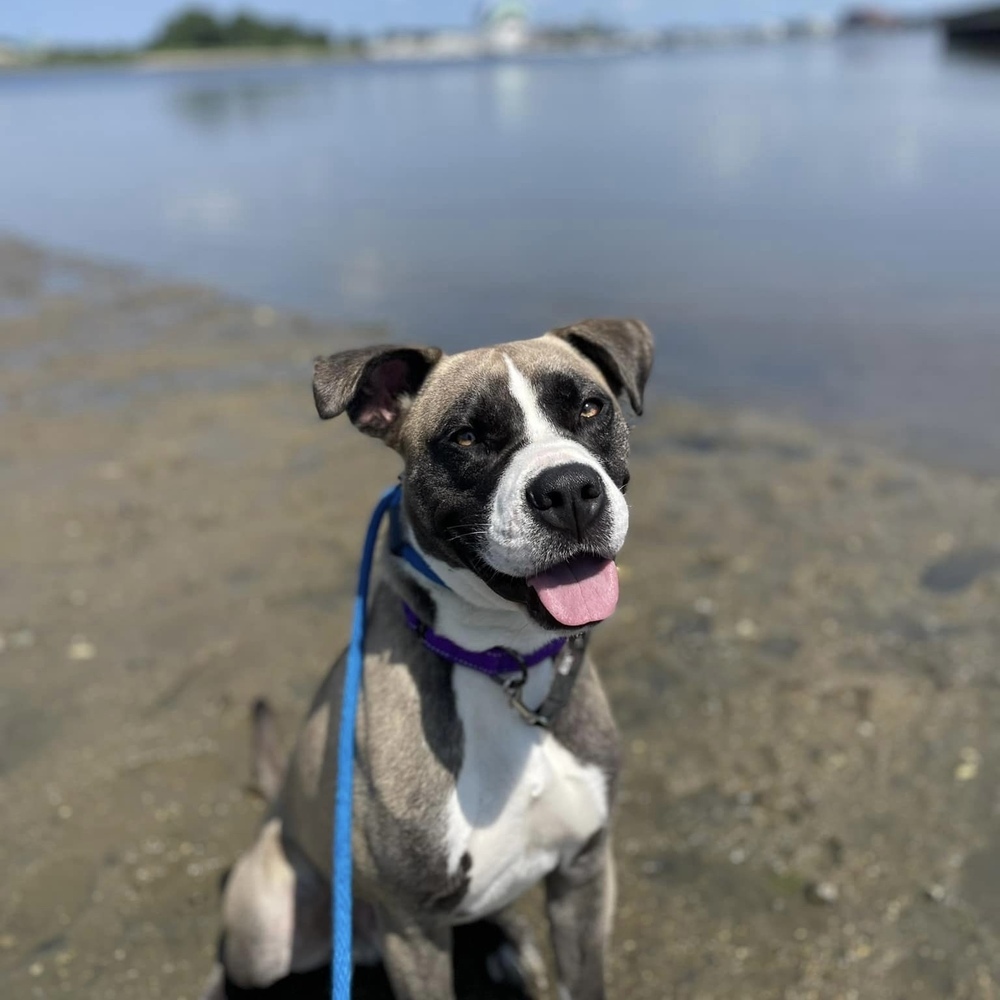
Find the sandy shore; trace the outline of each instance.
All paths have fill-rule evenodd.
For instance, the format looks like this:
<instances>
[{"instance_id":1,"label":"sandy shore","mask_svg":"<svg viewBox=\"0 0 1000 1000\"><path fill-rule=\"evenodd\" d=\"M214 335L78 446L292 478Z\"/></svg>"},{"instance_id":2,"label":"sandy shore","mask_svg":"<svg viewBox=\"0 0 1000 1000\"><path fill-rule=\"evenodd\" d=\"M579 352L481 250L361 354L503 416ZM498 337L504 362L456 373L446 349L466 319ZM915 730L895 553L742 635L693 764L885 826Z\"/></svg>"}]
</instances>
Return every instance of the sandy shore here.
<instances>
[{"instance_id":1,"label":"sandy shore","mask_svg":"<svg viewBox=\"0 0 1000 1000\"><path fill-rule=\"evenodd\" d=\"M635 434L631 538L622 561L623 602L595 642L628 751L617 833L620 893L611 995L638 1000L1000 997L1000 689L997 682L1000 576L1000 481L944 472L798 424L659 400ZM372 500L394 474L394 456L344 425L322 425L313 414L307 372L313 355L375 334L331 328L189 287L166 286L109 268L59 258L10 241L0 243L0 679L0 876L0 996L195 1000L214 951L218 878L250 836L263 807L246 789L247 705L260 692L275 700L289 734L347 629L348 599L360 536Z\"/></svg>"}]
</instances>

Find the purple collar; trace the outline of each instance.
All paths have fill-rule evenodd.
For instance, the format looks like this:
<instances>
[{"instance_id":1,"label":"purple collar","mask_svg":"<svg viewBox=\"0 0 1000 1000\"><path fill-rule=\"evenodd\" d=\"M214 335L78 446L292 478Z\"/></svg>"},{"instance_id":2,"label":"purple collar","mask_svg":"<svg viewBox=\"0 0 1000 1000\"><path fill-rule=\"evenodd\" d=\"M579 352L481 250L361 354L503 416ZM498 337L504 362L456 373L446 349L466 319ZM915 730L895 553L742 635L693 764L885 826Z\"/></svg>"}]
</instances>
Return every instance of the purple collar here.
<instances>
[{"instance_id":1,"label":"purple collar","mask_svg":"<svg viewBox=\"0 0 1000 1000\"><path fill-rule=\"evenodd\" d=\"M406 624L416 633L427 648L447 661L467 667L493 678L508 674L520 673L559 654L567 642L566 638L556 638L541 648L530 653L521 655L502 647L495 647L482 651L467 650L443 636L436 633L420 619L407 603L403 602Z\"/></svg>"}]
</instances>

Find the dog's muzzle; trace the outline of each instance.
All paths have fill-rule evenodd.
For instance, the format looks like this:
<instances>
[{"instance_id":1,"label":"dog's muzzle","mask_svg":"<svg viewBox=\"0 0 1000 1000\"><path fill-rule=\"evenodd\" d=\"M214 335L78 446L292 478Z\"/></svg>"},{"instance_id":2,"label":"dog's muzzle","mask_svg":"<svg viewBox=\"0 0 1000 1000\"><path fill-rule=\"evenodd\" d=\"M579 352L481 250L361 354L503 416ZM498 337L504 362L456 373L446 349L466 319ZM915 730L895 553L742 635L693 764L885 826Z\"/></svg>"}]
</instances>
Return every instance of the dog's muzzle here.
<instances>
[{"instance_id":1,"label":"dog's muzzle","mask_svg":"<svg viewBox=\"0 0 1000 1000\"><path fill-rule=\"evenodd\" d=\"M546 469L533 479L526 489L527 502L535 519L547 527L554 528L578 541L583 541L587 530L607 509L607 498L601 478L594 467L577 462L554 466Z\"/></svg>"}]
</instances>

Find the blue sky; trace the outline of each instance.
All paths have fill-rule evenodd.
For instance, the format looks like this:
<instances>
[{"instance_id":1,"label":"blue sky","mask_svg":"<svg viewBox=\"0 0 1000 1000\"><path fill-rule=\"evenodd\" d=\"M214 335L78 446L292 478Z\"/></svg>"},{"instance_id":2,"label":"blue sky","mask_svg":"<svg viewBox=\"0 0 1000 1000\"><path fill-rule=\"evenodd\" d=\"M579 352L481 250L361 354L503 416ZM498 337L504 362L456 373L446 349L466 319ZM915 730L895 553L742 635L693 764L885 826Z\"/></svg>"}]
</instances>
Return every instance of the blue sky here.
<instances>
[{"instance_id":1,"label":"blue sky","mask_svg":"<svg viewBox=\"0 0 1000 1000\"><path fill-rule=\"evenodd\" d=\"M134 43L146 39L161 21L183 4L181 0L0 0L0 37L13 37L28 41L91 43L114 42ZM538 20L574 20L589 14L630 27L752 22L801 14L834 14L847 4L821 0L599 0L533 0L528 4L532 17ZM227 12L244 5L270 15L290 16L338 31L377 31L394 26L468 26L475 5L473 0L255 0L239 4L206 2L207 6ZM948 3L931 0L895 0L887 5L895 9L926 10Z\"/></svg>"}]
</instances>

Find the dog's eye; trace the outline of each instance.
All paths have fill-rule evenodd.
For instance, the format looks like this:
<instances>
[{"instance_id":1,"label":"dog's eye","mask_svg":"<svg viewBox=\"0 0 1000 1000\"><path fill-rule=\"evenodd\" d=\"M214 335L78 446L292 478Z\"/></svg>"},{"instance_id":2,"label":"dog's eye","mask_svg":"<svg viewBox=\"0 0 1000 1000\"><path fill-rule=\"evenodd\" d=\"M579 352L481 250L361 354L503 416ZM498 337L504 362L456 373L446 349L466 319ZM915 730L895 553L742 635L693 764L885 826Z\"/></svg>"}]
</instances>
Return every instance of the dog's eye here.
<instances>
[{"instance_id":1,"label":"dog's eye","mask_svg":"<svg viewBox=\"0 0 1000 1000\"><path fill-rule=\"evenodd\" d=\"M595 398L584 400L580 412L581 419L587 420L592 419L597 416L602 412L604 405L602 401Z\"/></svg>"},{"instance_id":2,"label":"dog's eye","mask_svg":"<svg viewBox=\"0 0 1000 1000\"><path fill-rule=\"evenodd\" d=\"M464 448L468 448L477 443L476 435L470 430L466 428L455 433L452 437L453 442Z\"/></svg>"}]
</instances>

